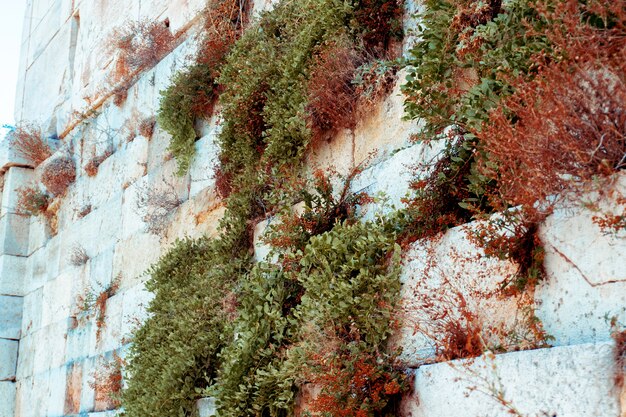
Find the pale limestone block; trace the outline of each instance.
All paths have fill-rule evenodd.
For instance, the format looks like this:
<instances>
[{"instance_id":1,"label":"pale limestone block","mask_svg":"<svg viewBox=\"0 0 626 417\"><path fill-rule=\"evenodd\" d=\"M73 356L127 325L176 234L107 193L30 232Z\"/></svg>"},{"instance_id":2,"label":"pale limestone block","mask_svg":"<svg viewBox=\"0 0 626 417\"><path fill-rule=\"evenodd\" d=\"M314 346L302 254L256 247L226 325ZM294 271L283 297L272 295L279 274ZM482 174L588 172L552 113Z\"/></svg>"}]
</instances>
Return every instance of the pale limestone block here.
<instances>
[{"instance_id":1,"label":"pale limestone block","mask_svg":"<svg viewBox=\"0 0 626 417\"><path fill-rule=\"evenodd\" d=\"M43 289L42 320L42 326L45 327L62 320L66 320L70 315L72 306L74 301L72 297L74 293L73 288L74 274L68 273L62 273L57 278L48 281L44 284Z\"/></svg>"},{"instance_id":2,"label":"pale limestone block","mask_svg":"<svg viewBox=\"0 0 626 417\"><path fill-rule=\"evenodd\" d=\"M6 295L24 296L24 292L26 277L26 270L27 258L19 256L5 255L0 255L0 294Z\"/></svg>"},{"instance_id":3,"label":"pale limestone block","mask_svg":"<svg viewBox=\"0 0 626 417\"><path fill-rule=\"evenodd\" d=\"M45 416L60 416L64 415L65 399L65 395L67 380L67 369L64 365L60 367L56 367L50 370L48 374L49 384L49 389L48 393L46 411Z\"/></svg>"},{"instance_id":4,"label":"pale limestone block","mask_svg":"<svg viewBox=\"0 0 626 417\"><path fill-rule=\"evenodd\" d=\"M140 284L129 288L123 292L123 312L121 332L122 338L130 339L134 331L138 329L141 324L144 323L148 316L147 308L154 297L154 293L146 290L143 284Z\"/></svg>"},{"instance_id":5,"label":"pale limestone block","mask_svg":"<svg viewBox=\"0 0 626 417\"><path fill-rule=\"evenodd\" d=\"M158 122L155 127L154 132L149 144L148 157L148 172L151 172L157 169L169 160L173 158L173 156L168 150L171 137L168 133L161 129Z\"/></svg>"},{"instance_id":6,"label":"pale limestone block","mask_svg":"<svg viewBox=\"0 0 626 417\"><path fill-rule=\"evenodd\" d=\"M217 408L216 403L214 398L203 398L198 400L196 405L198 410L199 417L211 417L215 416L217 412Z\"/></svg>"},{"instance_id":7,"label":"pale limestone block","mask_svg":"<svg viewBox=\"0 0 626 417\"><path fill-rule=\"evenodd\" d=\"M16 390L16 386L15 382L7 381L0 381L0 417L14 417L15 409Z\"/></svg>"},{"instance_id":8,"label":"pale limestone block","mask_svg":"<svg viewBox=\"0 0 626 417\"><path fill-rule=\"evenodd\" d=\"M626 271L624 267L624 261L626 253L626 232L603 232L593 221L593 216L600 213L583 207L572 207L558 210L547 219L540 229L540 235L545 251L544 265L547 272L547 278L537 287L535 296L538 306L537 315L542 321L546 330L555 338L554 343L559 345L568 344L576 344L610 340L612 319L617 319L617 323L626 323ZM612 199L605 197L595 201L602 211L614 209L618 211L624 209ZM622 187L614 198L626 195L626 176L622 175L617 187Z\"/></svg>"},{"instance_id":9,"label":"pale limestone block","mask_svg":"<svg viewBox=\"0 0 626 417\"><path fill-rule=\"evenodd\" d=\"M19 339L21 334L21 323L22 317L23 297L0 295L0 338L9 339Z\"/></svg>"},{"instance_id":10,"label":"pale limestone block","mask_svg":"<svg viewBox=\"0 0 626 417\"><path fill-rule=\"evenodd\" d=\"M122 343L122 329L123 307L124 295L119 293L106 300L106 305L104 319L104 323L100 330L100 334L96 341L95 350L90 352L91 355L111 351L119 347Z\"/></svg>"},{"instance_id":11,"label":"pale limestone block","mask_svg":"<svg viewBox=\"0 0 626 417\"><path fill-rule=\"evenodd\" d=\"M148 181L147 177L143 177L124 190L122 202L122 225L119 237L122 241L142 232L143 232L145 225L142 219L142 214L137 205L140 193L147 188Z\"/></svg>"},{"instance_id":12,"label":"pale limestone block","mask_svg":"<svg viewBox=\"0 0 626 417\"><path fill-rule=\"evenodd\" d=\"M43 287L40 287L35 290L25 295L23 299L22 337L41 328L43 299Z\"/></svg>"},{"instance_id":13,"label":"pale limestone block","mask_svg":"<svg viewBox=\"0 0 626 417\"><path fill-rule=\"evenodd\" d=\"M52 279L57 277L60 271L62 257L64 254L61 249L61 244L62 242L61 235L57 234L57 235L50 239L45 247L46 252L45 257L47 276L47 280Z\"/></svg>"},{"instance_id":14,"label":"pale limestone block","mask_svg":"<svg viewBox=\"0 0 626 417\"><path fill-rule=\"evenodd\" d=\"M121 276L120 289L131 287L145 281L144 273L152 263L156 262L160 258L161 248L158 237L151 235L142 233L125 240L119 242L116 246L113 261L113 277Z\"/></svg>"},{"instance_id":15,"label":"pale limestone block","mask_svg":"<svg viewBox=\"0 0 626 417\"><path fill-rule=\"evenodd\" d=\"M418 25L420 21L415 14L421 13L425 10L425 6L423 3L416 0L406 0L404 4L405 9L405 13L403 21L403 25L405 34L403 41L402 55L406 58L410 58L410 51L414 46L419 37ZM404 84L403 77L400 77Z\"/></svg>"},{"instance_id":16,"label":"pale limestone block","mask_svg":"<svg viewBox=\"0 0 626 417\"><path fill-rule=\"evenodd\" d=\"M88 355L90 339L92 328L95 324L92 319L86 322L72 321L67 333L67 340L65 356L65 360L67 363L74 362L81 360Z\"/></svg>"},{"instance_id":17,"label":"pale limestone block","mask_svg":"<svg viewBox=\"0 0 626 417\"><path fill-rule=\"evenodd\" d=\"M190 170L191 183L190 190L190 196L193 197L206 188L215 188L215 180L214 175L218 162L219 147L217 143L217 136L221 129L221 125L210 124L210 132L195 143L196 152Z\"/></svg>"},{"instance_id":18,"label":"pale limestone block","mask_svg":"<svg viewBox=\"0 0 626 417\"><path fill-rule=\"evenodd\" d=\"M64 415L74 414L78 414L80 410L80 401L82 386L83 368L81 362L74 362L67 365L67 378L65 394L64 411Z\"/></svg>"},{"instance_id":19,"label":"pale limestone block","mask_svg":"<svg viewBox=\"0 0 626 417\"><path fill-rule=\"evenodd\" d=\"M11 213L8 213L1 217L0 218L0 252L9 255L24 256L28 256L28 244L30 221L28 216Z\"/></svg>"},{"instance_id":20,"label":"pale limestone block","mask_svg":"<svg viewBox=\"0 0 626 417\"><path fill-rule=\"evenodd\" d=\"M448 321L464 329L477 329L487 347L511 350L532 347L536 341L529 326L533 304L531 296L505 296L501 290L502 283L512 277L518 268L510 262L484 256L483 250L470 241L472 230L477 224L470 224L448 230L445 234L415 242L403 256L402 286L399 306L397 314L401 324L399 329L392 339L392 348L403 347L399 360L408 366L416 366L432 360L445 341Z\"/></svg>"},{"instance_id":21,"label":"pale limestone block","mask_svg":"<svg viewBox=\"0 0 626 417\"><path fill-rule=\"evenodd\" d=\"M312 146L306 157L306 165L311 171L320 170L324 172L335 171L339 174L345 176L349 174L355 166L354 153L354 135L352 131L346 130L342 130L329 141L325 141L314 146Z\"/></svg>"},{"instance_id":22,"label":"pale limestone block","mask_svg":"<svg viewBox=\"0 0 626 417\"><path fill-rule=\"evenodd\" d=\"M33 343L33 336L30 334L26 334L19 340L19 350L16 373L18 381L32 376L34 371L35 350L35 346Z\"/></svg>"},{"instance_id":23,"label":"pale limestone block","mask_svg":"<svg viewBox=\"0 0 626 417\"><path fill-rule=\"evenodd\" d=\"M278 0L253 0L252 9L251 13L253 17L258 19L261 14L265 12L271 11L278 2Z\"/></svg>"},{"instance_id":24,"label":"pale limestone block","mask_svg":"<svg viewBox=\"0 0 626 417\"><path fill-rule=\"evenodd\" d=\"M28 401L30 407L26 415L30 417L46 416L47 410L50 381L49 376L47 372L42 372L44 373L34 374L32 381L32 388L31 393L32 397Z\"/></svg>"},{"instance_id":25,"label":"pale limestone block","mask_svg":"<svg viewBox=\"0 0 626 417\"><path fill-rule=\"evenodd\" d=\"M45 246L49 238L50 238L47 224L45 219L43 216L31 217L29 232L29 237L28 256L32 255L36 251Z\"/></svg>"},{"instance_id":26,"label":"pale limestone block","mask_svg":"<svg viewBox=\"0 0 626 417\"><path fill-rule=\"evenodd\" d=\"M85 283L93 287L98 287L105 288L109 286L114 278L112 271L113 271L113 260L115 249L115 245L112 245L100 253L89 261L89 277Z\"/></svg>"},{"instance_id":27,"label":"pale limestone block","mask_svg":"<svg viewBox=\"0 0 626 417\"><path fill-rule=\"evenodd\" d=\"M412 393L404 398L402 416L413 417L447 417L452 415L460 417L504 417L512 415L510 409L516 409L520 416L547 416L570 417L593 416L620 417L618 393L614 384L615 368L613 357L613 343L601 343L533 350L479 358L472 360L463 360L424 366L414 371L415 376ZM511 408L506 410L502 402Z\"/></svg>"},{"instance_id":28,"label":"pale limestone block","mask_svg":"<svg viewBox=\"0 0 626 417\"><path fill-rule=\"evenodd\" d=\"M171 216L171 222L167 228L164 239L161 241L165 245L172 244L175 240L184 238L185 237L198 238L204 235L212 236L216 234L219 226L219 219L223 216L222 206L222 202L214 189L207 188L199 192L200 193L181 204Z\"/></svg>"},{"instance_id":29,"label":"pale limestone block","mask_svg":"<svg viewBox=\"0 0 626 417\"><path fill-rule=\"evenodd\" d=\"M97 362L95 357L89 357L82 361L83 371L82 384L80 406L81 413L86 413L94 410L95 402L95 391L93 387L94 375L96 371L96 366Z\"/></svg>"},{"instance_id":30,"label":"pale limestone block","mask_svg":"<svg viewBox=\"0 0 626 417\"><path fill-rule=\"evenodd\" d=\"M48 269L51 264L51 259L47 259L50 252L45 246L33 252L27 259L26 264L26 275L24 285L24 292L28 294L38 289L42 288L49 277L48 273L49 273Z\"/></svg>"},{"instance_id":31,"label":"pale limestone block","mask_svg":"<svg viewBox=\"0 0 626 417\"><path fill-rule=\"evenodd\" d=\"M0 381L14 380L16 376L17 359L19 342L15 340L0 339Z\"/></svg>"},{"instance_id":32,"label":"pale limestone block","mask_svg":"<svg viewBox=\"0 0 626 417\"><path fill-rule=\"evenodd\" d=\"M425 163L436 159L443 149L443 141L439 141L428 144L420 143L398 151L387 159L369 167L355 177L351 185L351 190L355 193L364 192L371 196L376 197L376 201L361 208L365 220L371 220L377 215L390 213L405 206L402 199L411 195L410 185L416 178L415 167L420 163Z\"/></svg>"},{"instance_id":33,"label":"pale limestone block","mask_svg":"<svg viewBox=\"0 0 626 417\"><path fill-rule=\"evenodd\" d=\"M65 362L66 343L68 320L63 320L45 327L31 334L32 338L32 343L35 347L35 356L33 366L33 371L35 375L62 366Z\"/></svg>"},{"instance_id":34,"label":"pale limestone block","mask_svg":"<svg viewBox=\"0 0 626 417\"><path fill-rule=\"evenodd\" d=\"M394 151L410 145L412 136L420 132L423 127L416 120L403 120L404 112L404 96L400 90L407 73L403 70L398 73L398 79L389 95L383 100L367 111L366 115L359 120L354 132L354 163L358 165L369 158L372 152L376 152L375 158L385 159Z\"/></svg>"},{"instance_id":35,"label":"pale limestone block","mask_svg":"<svg viewBox=\"0 0 626 417\"><path fill-rule=\"evenodd\" d=\"M16 385L15 408L15 416L26 416L30 417L32 415L33 397L33 380L32 376L27 378L17 380ZM14 417L13 415L10 417Z\"/></svg>"},{"instance_id":36,"label":"pale limestone block","mask_svg":"<svg viewBox=\"0 0 626 417\"><path fill-rule=\"evenodd\" d=\"M1 204L0 215L4 215L8 213L16 213L20 212L18 203L19 199L18 189L27 185L34 179L33 169L20 167L11 167L4 173L4 183Z\"/></svg>"}]
</instances>

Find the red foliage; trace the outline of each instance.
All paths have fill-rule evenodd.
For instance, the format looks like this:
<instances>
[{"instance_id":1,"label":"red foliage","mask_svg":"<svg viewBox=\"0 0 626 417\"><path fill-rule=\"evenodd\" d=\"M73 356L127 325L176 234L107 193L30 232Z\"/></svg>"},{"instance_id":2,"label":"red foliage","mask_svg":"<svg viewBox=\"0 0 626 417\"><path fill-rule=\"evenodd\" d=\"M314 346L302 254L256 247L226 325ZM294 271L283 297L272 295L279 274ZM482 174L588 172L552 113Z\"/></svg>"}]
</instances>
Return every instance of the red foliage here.
<instances>
[{"instance_id":1,"label":"red foliage","mask_svg":"<svg viewBox=\"0 0 626 417\"><path fill-rule=\"evenodd\" d=\"M331 136L341 129L352 129L356 123L355 110L358 95L352 82L356 70L363 61L363 57L351 47L340 43L335 43L326 47L317 55L313 70L307 86L309 123L312 130L312 144Z\"/></svg>"},{"instance_id":2,"label":"red foliage","mask_svg":"<svg viewBox=\"0 0 626 417\"><path fill-rule=\"evenodd\" d=\"M24 214L31 215L45 214L50 201L49 197L44 193L35 185L20 187L16 190L18 195L17 207L19 212Z\"/></svg>"},{"instance_id":3,"label":"red foliage","mask_svg":"<svg viewBox=\"0 0 626 417\"><path fill-rule=\"evenodd\" d=\"M152 67L160 61L164 55L170 51L173 45L174 38L169 29L169 22L158 22L147 20L132 21L114 31L112 44L117 50L119 54L119 58L116 67L116 76L120 79L124 78L128 73Z\"/></svg>"},{"instance_id":4,"label":"red foliage","mask_svg":"<svg viewBox=\"0 0 626 417\"><path fill-rule=\"evenodd\" d=\"M52 155L50 147L45 139L44 139L40 128L30 123L24 123L16 128L10 135L11 138L10 145L17 153L35 166L40 164Z\"/></svg>"},{"instance_id":5,"label":"red foliage","mask_svg":"<svg viewBox=\"0 0 626 417\"><path fill-rule=\"evenodd\" d=\"M481 173L498 181L499 190L492 203L495 207L504 208L508 205L523 205L528 216L536 220L548 213L556 200L548 197L579 192L592 180L604 178L626 167L626 113L624 107L626 93L626 11L620 3L607 0L590 1L586 6L575 0L567 0L554 12L546 12L554 23L547 34L554 47L556 56L563 57L559 63L538 57L539 72L534 80L512 80L516 93L494 111L480 133L486 154L482 161Z\"/></svg>"},{"instance_id":6,"label":"red foliage","mask_svg":"<svg viewBox=\"0 0 626 417\"><path fill-rule=\"evenodd\" d=\"M93 379L89 385L95 392L95 411L102 411L115 409L121 406L121 394L123 386L123 378L122 369L125 361L116 353L114 353L112 361L101 363L98 369L93 373Z\"/></svg>"},{"instance_id":7,"label":"red foliage","mask_svg":"<svg viewBox=\"0 0 626 417\"><path fill-rule=\"evenodd\" d=\"M76 177L76 170L74 162L72 158L68 156L59 156L44 165L41 175L41 180L46 189L55 196L63 195L71 183L73 183Z\"/></svg>"},{"instance_id":8,"label":"red foliage","mask_svg":"<svg viewBox=\"0 0 626 417\"><path fill-rule=\"evenodd\" d=\"M104 152L104 153L93 158L84 166L84 170L89 177L93 177L97 175L99 167L105 160L113 154L113 150L108 150Z\"/></svg>"},{"instance_id":9,"label":"red foliage","mask_svg":"<svg viewBox=\"0 0 626 417\"><path fill-rule=\"evenodd\" d=\"M394 403L405 390L405 376L400 372L389 367L375 355L362 353L355 355L349 352L345 352L334 357L320 354L313 358L318 365L314 371L308 370L305 373L310 382L321 389L320 394L308 406L310 412L326 415L350 417L356 416L363 417L374 415L396 415L393 411Z\"/></svg>"},{"instance_id":10,"label":"red foliage","mask_svg":"<svg viewBox=\"0 0 626 417\"><path fill-rule=\"evenodd\" d=\"M147 117L142 120L139 124L138 129L139 134L144 137L150 140L154 133L156 122L156 117Z\"/></svg>"},{"instance_id":11,"label":"red foliage","mask_svg":"<svg viewBox=\"0 0 626 417\"><path fill-rule=\"evenodd\" d=\"M404 0L362 0L358 2L355 11L355 18L359 25L365 29L362 35L364 45L369 52L378 55L384 54L387 50L393 37L400 37L401 31L401 21L404 10Z\"/></svg>"}]
</instances>

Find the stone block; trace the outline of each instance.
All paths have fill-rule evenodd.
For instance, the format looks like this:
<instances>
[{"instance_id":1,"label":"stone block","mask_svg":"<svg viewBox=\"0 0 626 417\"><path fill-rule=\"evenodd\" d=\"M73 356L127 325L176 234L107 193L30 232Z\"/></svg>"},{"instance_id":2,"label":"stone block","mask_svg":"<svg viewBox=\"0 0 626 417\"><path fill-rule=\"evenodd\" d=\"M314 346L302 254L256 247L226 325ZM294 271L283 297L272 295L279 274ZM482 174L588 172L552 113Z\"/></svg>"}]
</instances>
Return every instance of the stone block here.
<instances>
[{"instance_id":1,"label":"stone block","mask_svg":"<svg viewBox=\"0 0 626 417\"><path fill-rule=\"evenodd\" d=\"M14 381L16 376L18 349L19 342L15 340L0 339L0 381L10 380Z\"/></svg>"},{"instance_id":2,"label":"stone block","mask_svg":"<svg viewBox=\"0 0 626 417\"><path fill-rule=\"evenodd\" d=\"M67 320L64 320L45 327L38 331L31 334L35 353L33 365L33 374L39 374L63 366L65 362L66 343L68 323Z\"/></svg>"},{"instance_id":3,"label":"stone block","mask_svg":"<svg viewBox=\"0 0 626 417\"><path fill-rule=\"evenodd\" d=\"M49 228L46 223L46 221L41 215L36 217L31 217L29 232L29 237L28 256L29 256L41 248L46 245L47 242L50 237L49 232Z\"/></svg>"},{"instance_id":4,"label":"stone block","mask_svg":"<svg viewBox=\"0 0 626 417\"><path fill-rule=\"evenodd\" d=\"M593 221L593 216L599 214L587 208L569 208L559 209L545 221L540 230L540 237L545 250L544 264L548 276L536 289L535 296L538 306L536 314L541 319L547 332L555 338L554 343L559 345L587 343L610 340L611 332L611 320L616 319L618 323L626 323L626 270L624 266L624 257L626 253L626 234L610 233L601 230ZM599 204L607 204L606 199Z\"/></svg>"},{"instance_id":5,"label":"stone block","mask_svg":"<svg viewBox=\"0 0 626 417\"><path fill-rule=\"evenodd\" d=\"M16 386L15 382L5 381L0 381L0 417L14 417L15 410L16 390Z\"/></svg>"},{"instance_id":6,"label":"stone block","mask_svg":"<svg viewBox=\"0 0 626 417\"><path fill-rule=\"evenodd\" d=\"M11 213L8 213L1 217L0 218L0 252L8 255L23 256L27 256L28 254L30 219L28 216Z\"/></svg>"},{"instance_id":7,"label":"stone block","mask_svg":"<svg viewBox=\"0 0 626 417\"><path fill-rule=\"evenodd\" d=\"M216 234L219 227L219 220L223 214L223 210L222 202L217 195L216 191L211 188L206 188L188 200L181 204L171 216L171 221L167 228L162 244L167 245L171 244L176 240L186 237L197 238L204 235L212 236Z\"/></svg>"},{"instance_id":8,"label":"stone block","mask_svg":"<svg viewBox=\"0 0 626 417\"><path fill-rule=\"evenodd\" d=\"M208 133L199 140L195 142L195 147L196 153L192 164L190 168L191 185L190 186L190 198L196 195L201 191L207 188L211 188L215 187L215 180L214 175L218 162L217 158L219 151L219 147L217 143L217 137L221 130L221 126L214 123L209 124Z\"/></svg>"},{"instance_id":9,"label":"stone block","mask_svg":"<svg viewBox=\"0 0 626 417\"><path fill-rule=\"evenodd\" d=\"M38 289L42 288L45 283L48 279L50 270L53 264L54 259L48 259L48 255L50 252L47 247L42 247L29 256L26 261L26 274L24 284L24 292L28 294Z\"/></svg>"},{"instance_id":10,"label":"stone block","mask_svg":"<svg viewBox=\"0 0 626 417\"><path fill-rule=\"evenodd\" d=\"M34 338L33 338L32 334L27 334L20 339L19 344L19 350L16 375L18 381L23 380L33 375L34 371L35 350L35 346L33 343Z\"/></svg>"},{"instance_id":11,"label":"stone block","mask_svg":"<svg viewBox=\"0 0 626 417\"><path fill-rule=\"evenodd\" d=\"M159 238L153 235L142 233L119 242L115 247L115 253L113 259L113 277L121 277L120 289L131 287L145 281L144 273L152 263L156 262L159 258L161 253L161 246L159 242Z\"/></svg>"},{"instance_id":12,"label":"stone block","mask_svg":"<svg viewBox=\"0 0 626 417\"><path fill-rule=\"evenodd\" d=\"M129 288L123 292L123 314L121 328L122 342L125 338L129 338L132 334L148 317L147 309L151 301L154 297L154 293L147 291L142 283L133 287Z\"/></svg>"},{"instance_id":13,"label":"stone block","mask_svg":"<svg viewBox=\"0 0 626 417\"><path fill-rule=\"evenodd\" d=\"M75 300L72 298L73 292L73 287L74 275L70 273L62 273L56 278L45 283L43 287L42 322L42 327L48 326L59 321L66 320L70 315L73 304Z\"/></svg>"},{"instance_id":14,"label":"stone block","mask_svg":"<svg viewBox=\"0 0 626 417\"><path fill-rule=\"evenodd\" d=\"M78 414L80 411L80 403L82 387L83 371L82 364L79 362L71 363L67 368L65 398L63 415L69 415Z\"/></svg>"},{"instance_id":15,"label":"stone block","mask_svg":"<svg viewBox=\"0 0 626 417\"><path fill-rule=\"evenodd\" d=\"M447 417L451 415L461 417L547 416L570 417L593 416L620 417L619 393L614 382L616 369L613 357L613 343L602 343L534 350L497 355L490 355L472 360L464 360L425 366L415 370L412 394L404 398L402 416L413 417Z\"/></svg>"},{"instance_id":16,"label":"stone block","mask_svg":"<svg viewBox=\"0 0 626 417\"><path fill-rule=\"evenodd\" d=\"M389 157L369 167L355 177L351 185L351 190L356 193L365 192L373 197L377 197L377 201L363 208L366 220L373 219L376 214L388 214L394 210L403 207L402 199L410 195L410 184L415 178L415 168L417 164L435 160L440 153L444 145L442 141L427 144L419 143L398 151Z\"/></svg>"},{"instance_id":17,"label":"stone block","mask_svg":"<svg viewBox=\"0 0 626 417\"><path fill-rule=\"evenodd\" d=\"M21 187L28 185L34 179L33 170L29 168L17 167L11 167L4 173L4 183L1 204L0 215L4 215L8 213L18 213L19 211L18 203L19 197L17 190Z\"/></svg>"},{"instance_id":18,"label":"stone block","mask_svg":"<svg viewBox=\"0 0 626 417\"><path fill-rule=\"evenodd\" d=\"M47 374L49 385L48 396L45 401L46 405L46 410L44 415L49 416L64 416L67 379L67 368L63 366L51 369Z\"/></svg>"},{"instance_id":19,"label":"stone block","mask_svg":"<svg viewBox=\"0 0 626 417\"><path fill-rule=\"evenodd\" d=\"M356 166L371 157L372 152L376 152L374 159L385 159L395 151L411 145L411 137L420 132L423 126L415 120L403 120L404 112L404 95L399 89L405 82L406 72L403 70L398 73L398 78L391 93L383 100L368 111L367 115L359 120L354 132L354 161Z\"/></svg>"},{"instance_id":20,"label":"stone block","mask_svg":"<svg viewBox=\"0 0 626 417\"><path fill-rule=\"evenodd\" d=\"M43 286L42 286L25 295L23 299L22 333L22 338L26 335L41 328L42 319L43 297Z\"/></svg>"},{"instance_id":21,"label":"stone block","mask_svg":"<svg viewBox=\"0 0 626 417\"><path fill-rule=\"evenodd\" d=\"M61 246L62 242L61 235L57 235L49 240L45 247L45 260L46 264L45 269L47 273L47 280L56 278L59 274L61 269L61 262L63 254ZM98 236L97 234L94 236Z\"/></svg>"},{"instance_id":22,"label":"stone block","mask_svg":"<svg viewBox=\"0 0 626 417\"><path fill-rule=\"evenodd\" d=\"M23 298L21 297L0 295L0 338L9 339L16 339L14 340L20 339L23 302Z\"/></svg>"},{"instance_id":23,"label":"stone block","mask_svg":"<svg viewBox=\"0 0 626 417\"><path fill-rule=\"evenodd\" d=\"M8 295L23 296L24 292L26 277L26 270L27 258L19 256L5 255L0 255L0 295Z\"/></svg>"},{"instance_id":24,"label":"stone block","mask_svg":"<svg viewBox=\"0 0 626 417\"><path fill-rule=\"evenodd\" d=\"M405 365L414 367L434 359L446 351L449 338L457 332L469 335L479 334L482 341L490 348L513 350L532 347L541 343L533 334L532 319L533 300L531 295L504 295L501 290L502 283L512 277L517 270L517 265L491 257L485 257L483 251L470 240L471 231L477 224L469 224L448 230L445 234L418 241L404 254L400 306L397 313L401 323L399 330L392 339L392 347L403 347L400 359Z\"/></svg>"},{"instance_id":25,"label":"stone block","mask_svg":"<svg viewBox=\"0 0 626 417\"><path fill-rule=\"evenodd\" d=\"M215 399L210 397L208 398L202 398L197 401L197 405L198 413L199 417L214 417L217 413L217 409Z\"/></svg>"}]
</instances>

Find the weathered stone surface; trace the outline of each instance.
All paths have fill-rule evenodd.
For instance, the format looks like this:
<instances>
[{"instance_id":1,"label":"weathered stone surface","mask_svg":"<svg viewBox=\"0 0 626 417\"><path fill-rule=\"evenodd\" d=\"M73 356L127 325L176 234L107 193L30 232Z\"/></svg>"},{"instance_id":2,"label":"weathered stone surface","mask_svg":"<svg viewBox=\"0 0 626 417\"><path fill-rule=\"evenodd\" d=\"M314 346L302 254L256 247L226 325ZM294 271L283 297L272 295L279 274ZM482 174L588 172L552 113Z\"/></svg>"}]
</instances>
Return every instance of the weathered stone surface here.
<instances>
[{"instance_id":1,"label":"weathered stone surface","mask_svg":"<svg viewBox=\"0 0 626 417\"><path fill-rule=\"evenodd\" d=\"M0 381L13 380L15 379L17 366L18 344L19 342L15 340L3 339L0 338Z\"/></svg>"},{"instance_id":2,"label":"weathered stone surface","mask_svg":"<svg viewBox=\"0 0 626 417\"><path fill-rule=\"evenodd\" d=\"M0 255L0 295L8 295L23 296L25 287L27 258L19 256L5 255Z\"/></svg>"},{"instance_id":3,"label":"weathered stone surface","mask_svg":"<svg viewBox=\"0 0 626 417\"><path fill-rule=\"evenodd\" d=\"M14 149L10 147L10 142L8 138L0 139L0 172L4 171L14 166L29 166L30 162L18 154Z\"/></svg>"},{"instance_id":4,"label":"weathered stone surface","mask_svg":"<svg viewBox=\"0 0 626 417\"><path fill-rule=\"evenodd\" d=\"M23 256L28 256L28 243L30 220L28 216L11 213L8 213L1 217L0 218L0 252L8 255Z\"/></svg>"},{"instance_id":5,"label":"weathered stone surface","mask_svg":"<svg viewBox=\"0 0 626 417\"><path fill-rule=\"evenodd\" d=\"M203 398L197 401L197 405L199 417L211 417L216 415L217 410L214 398Z\"/></svg>"},{"instance_id":6,"label":"weathered stone surface","mask_svg":"<svg viewBox=\"0 0 626 417\"><path fill-rule=\"evenodd\" d=\"M412 393L403 402L402 416L419 417L447 417L451 415L460 417L544 416L574 417L589 416L620 417L619 393L614 382L616 367L613 358L613 343L602 343L526 351L478 358L474 360L467 360L424 366L414 371L415 379L412 385Z\"/></svg>"},{"instance_id":7,"label":"weathered stone surface","mask_svg":"<svg viewBox=\"0 0 626 417\"><path fill-rule=\"evenodd\" d=\"M555 338L554 342L559 345L585 343L610 339L612 318L619 323L626 323L626 270L623 266L626 253L626 234L622 232L609 232L601 230L592 218L600 213L584 208L558 209L543 225L540 235L546 252L544 264L548 274L547 279L538 286L535 297L538 303L537 316L543 321L545 329ZM619 210L620 205L610 198L605 197L597 203L603 211ZM614 198L626 195L626 175L622 175L616 185L618 193Z\"/></svg>"},{"instance_id":8,"label":"weathered stone surface","mask_svg":"<svg viewBox=\"0 0 626 417\"><path fill-rule=\"evenodd\" d=\"M16 340L20 338L23 300L23 297L0 295L0 338L9 339L14 339Z\"/></svg>"},{"instance_id":9,"label":"weathered stone surface","mask_svg":"<svg viewBox=\"0 0 626 417\"><path fill-rule=\"evenodd\" d=\"M196 153L192 164L190 168L191 185L190 186L190 198L207 188L213 188L215 184L214 172L217 165L217 159L219 148L216 142L217 136L222 127L211 122L209 133L195 143Z\"/></svg>"},{"instance_id":10,"label":"weathered stone surface","mask_svg":"<svg viewBox=\"0 0 626 417\"><path fill-rule=\"evenodd\" d=\"M448 338L454 330L467 335L480 334L481 339L488 347L512 350L532 346L536 342L529 325L532 321L532 296L505 296L500 289L504 281L511 278L517 270L517 266L507 261L501 261L496 258L484 256L484 252L469 239L473 224L450 229L446 234L416 242L404 255L400 307L398 312L401 323L400 329L393 339L393 347L402 347L401 361L409 366L417 366L448 350Z\"/></svg>"},{"instance_id":11,"label":"weathered stone surface","mask_svg":"<svg viewBox=\"0 0 626 417\"><path fill-rule=\"evenodd\" d=\"M0 381L0 417L14 417L15 409L16 385L14 382L6 381Z\"/></svg>"}]
</instances>

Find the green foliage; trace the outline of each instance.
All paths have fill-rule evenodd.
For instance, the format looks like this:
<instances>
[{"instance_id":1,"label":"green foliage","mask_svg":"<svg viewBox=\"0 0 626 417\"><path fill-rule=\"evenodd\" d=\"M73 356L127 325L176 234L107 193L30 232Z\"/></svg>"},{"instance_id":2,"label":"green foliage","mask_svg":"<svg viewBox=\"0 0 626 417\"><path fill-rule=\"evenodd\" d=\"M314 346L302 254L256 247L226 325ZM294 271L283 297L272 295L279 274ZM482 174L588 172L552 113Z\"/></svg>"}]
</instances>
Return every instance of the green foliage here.
<instances>
[{"instance_id":1,"label":"green foliage","mask_svg":"<svg viewBox=\"0 0 626 417\"><path fill-rule=\"evenodd\" d=\"M188 169L195 152L194 145L197 137L194 126L198 96L204 97L209 103L215 99L215 87L211 80L211 70L206 64L195 64L175 74L170 86L165 90L161 92L161 98L157 120L160 126L172 136L168 150L177 158L179 176L184 174Z\"/></svg>"},{"instance_id":2,"label":"green foliage","mask_svg":"<svg viewBox=\"0 0 626 417\"><path fill-rule=\"evenodd\" d=\"M425 11L417 17L420 21L419 32L421 39L411 51L411 56L407 61L409 72L403 90L407 97L405 110L408 118L422 118L427 124L427 134L437 133L452 123L466 130L480 128L481 123L486 120L488 111L496 105L502 96L511 93L510 77L529 75L536 71L531 61L532 56L542 51L549 52L549 45L541 29L547 23L539 15L530 0L516 0L507 2L500 7L496 1L487 6L482 2L457 2L428 0Z\"/></svg>"},{"instance_id":3,"label":"green foliage","mask_svg":"<svg viewBox=\"0 0 626 417\"><path fill-rule=\"evenodd\" d=\"M228 310L223 307L241 270L241 265L236 262L226 263L220 251L221 241L204 239L195 240L187 239L178 242L147 272L151 277L145 286L156 295L148 309L150 316L135 334L130 350L128 369L128 387L122 395L126 416L190 416L199 395L197 389L211 385L216 375L218 353L234 337L229 323Z\"/></svg>"}]
</instances>

